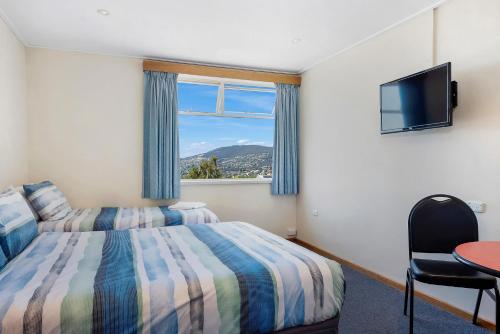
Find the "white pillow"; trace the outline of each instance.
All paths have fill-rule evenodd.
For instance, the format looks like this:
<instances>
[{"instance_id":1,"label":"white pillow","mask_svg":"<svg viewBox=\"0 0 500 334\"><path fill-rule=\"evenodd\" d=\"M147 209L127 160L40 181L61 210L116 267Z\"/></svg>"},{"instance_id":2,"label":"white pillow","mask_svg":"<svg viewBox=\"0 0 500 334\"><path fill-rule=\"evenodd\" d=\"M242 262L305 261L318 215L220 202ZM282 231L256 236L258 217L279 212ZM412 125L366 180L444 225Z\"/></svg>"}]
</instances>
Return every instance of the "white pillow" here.
<instances>
[{"instance_id":1,"label":"white pillow","mask_svg":"<svg viewBox=\"0 0 500 334\"><path fill-rule=\"evenodd\" d=\"M172 205L171 204L168 208L172 210L187 210L201 208L206 206L206 203L202 202L188 202L180 201Z\"/></svg>"},{"instance_id":2,"label":"white pillow","mask_svg":"<svg viewBox=\"0 0 500 334\"><path fill-rule=\"evenodd\" d=\"M20 193L25 200L28 206L33 214L34 217L37 222L40 221L40 217L36 211L32 206L29 200L26 198L23 186L9 186L7 190L5 191L12 191Z\"/></svg>"},{"instance_id":3,"label":"white pillow","mask_svg":"<svg viewBox=\"0 0 500 334\"><path fill-rule=\"evenodd\" d=\"M36 222L24 198L17 191L8 191L0 195L0 245L6 257L11 260L25 249L38 234Z\"/></svg>"}]
</instances>

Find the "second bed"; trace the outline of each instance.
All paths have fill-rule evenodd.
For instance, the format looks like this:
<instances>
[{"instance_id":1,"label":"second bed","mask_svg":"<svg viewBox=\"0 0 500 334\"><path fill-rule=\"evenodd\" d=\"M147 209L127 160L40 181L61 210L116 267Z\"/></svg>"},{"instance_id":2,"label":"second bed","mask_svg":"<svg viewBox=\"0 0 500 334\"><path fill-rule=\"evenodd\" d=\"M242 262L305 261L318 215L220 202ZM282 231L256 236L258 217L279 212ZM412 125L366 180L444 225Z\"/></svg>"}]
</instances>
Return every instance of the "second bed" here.
<instances>
[{"instance_id":1,"label":"second bed","mask_svg":"<svg viewBox=\"0 0 500 334\"><path fill-rule=\"evenodd\" d=\"M146 228L168 226L197 224L218 223L219 219L212 211L205 207L182 210L173 210L166 206L161 206L157 207L139 207L129 208L111 207L88 209L79 209L73 210L63 219L38 222L38 228L39 232L46 232L59 231L61 232L122 230L127 229Z\"/></svg>"}]
</instances>

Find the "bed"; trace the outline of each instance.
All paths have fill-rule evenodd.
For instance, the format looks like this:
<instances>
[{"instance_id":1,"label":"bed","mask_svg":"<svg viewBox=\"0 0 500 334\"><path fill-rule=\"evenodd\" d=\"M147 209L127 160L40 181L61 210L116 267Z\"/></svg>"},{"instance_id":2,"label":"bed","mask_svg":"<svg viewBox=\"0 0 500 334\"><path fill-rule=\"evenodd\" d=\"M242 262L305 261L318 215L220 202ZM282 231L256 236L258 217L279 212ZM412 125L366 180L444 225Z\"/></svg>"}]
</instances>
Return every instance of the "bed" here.
<instances>
[{"instance_id":1,"label":"bed","mask_svg":"<svg viewBox=\"0 0 500 334\"><path fill-rule=\"evenodd\" d=\"M219 222L218 217L201 202L178 202L174 205L153 207L133 207L129 208L117 207L108 207L89 209L73 209L64 194L50 181L42 181L42 182L9 187L6 191L19 193L24 199L37 222L39 232L76 232L97 231L118 230L178 225L215 223Z\"/></svg>"},{"instance_id":2,"label":"bed","mask_svg":"<svg viewBox=\"0 0 500 334\"><path fill-rule=\"evenodd\" d=\"M121 230L125 229L148 228L154 227L196 224L216 223L219 222L218 218L212 211L205 207L186 210L172 210L165 206L158 206L160 207L126 208L113 207L89 209L79 209L73 210L65 217L61 219L55 220L42 221L38 223L38 228L39 232L49 232L60 231L60 232Z\"/></svg>"},{"instance_id":3,"label":"bed","mask_svg":"<svg viewBox=\"0 0 500 334\"><path fill-rule=\"evenodd\" d=\"M231 223L186 225L144 229L62 233L58 232L42 233L20 254L7 264L0 274L0 310L1 332L6 333L36 332L41 333L88 333L92 332L123 333L147 332L156 333L264 333L280 331L284 333L335 333L344 296L344 279L340 265L279 237L246 223Z\"/></svg>"}]
</instances>

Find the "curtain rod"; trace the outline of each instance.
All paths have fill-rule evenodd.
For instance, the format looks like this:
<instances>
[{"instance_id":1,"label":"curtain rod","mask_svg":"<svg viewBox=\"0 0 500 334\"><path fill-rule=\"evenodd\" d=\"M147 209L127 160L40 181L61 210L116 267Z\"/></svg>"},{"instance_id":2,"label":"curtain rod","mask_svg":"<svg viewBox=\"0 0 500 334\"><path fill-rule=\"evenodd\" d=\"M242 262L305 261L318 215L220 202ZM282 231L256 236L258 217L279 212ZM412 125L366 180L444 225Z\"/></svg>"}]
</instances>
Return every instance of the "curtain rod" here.
<instances>
[{"instance_id":1,"label":"curtain rod","mask_svg":"<svg viewBox=\"0 0 500 334\"><path fill-rule=\"evenodd\" d=\"M164 61L144 60L143 63L143 67L144 71L169 72L174 73L226 78L255 81L279 83L300 85L301 81L301 75L279 73L271 72L248 70L224 67L180 63Z\"/></svg>"}]
</instances>

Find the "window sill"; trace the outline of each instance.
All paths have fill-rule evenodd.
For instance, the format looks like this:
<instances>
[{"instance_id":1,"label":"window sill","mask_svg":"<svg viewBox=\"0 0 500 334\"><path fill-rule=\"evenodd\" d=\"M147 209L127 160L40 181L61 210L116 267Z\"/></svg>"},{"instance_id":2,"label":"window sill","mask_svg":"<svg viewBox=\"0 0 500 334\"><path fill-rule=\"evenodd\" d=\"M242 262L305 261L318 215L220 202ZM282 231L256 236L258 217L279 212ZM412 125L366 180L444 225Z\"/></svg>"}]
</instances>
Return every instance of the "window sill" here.
<instances>
[{"instance_id":1,"label":"window sill","mask_svg":"<svg viewBox=\"0 0 500 334\"><path fill-rule=\"evenodd\" d=\"M181 186L204 185L230 185L253 184L268 184L272 183L272 179L265 178L267 179L194 179L190 180L186 179L181 180Z\"/></svg>"}]
</instances>

